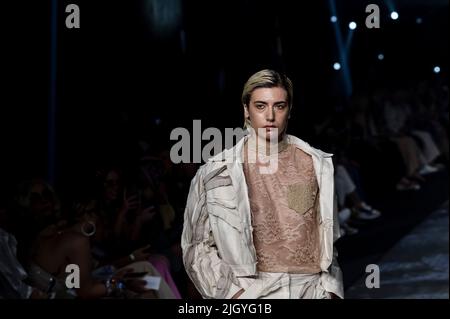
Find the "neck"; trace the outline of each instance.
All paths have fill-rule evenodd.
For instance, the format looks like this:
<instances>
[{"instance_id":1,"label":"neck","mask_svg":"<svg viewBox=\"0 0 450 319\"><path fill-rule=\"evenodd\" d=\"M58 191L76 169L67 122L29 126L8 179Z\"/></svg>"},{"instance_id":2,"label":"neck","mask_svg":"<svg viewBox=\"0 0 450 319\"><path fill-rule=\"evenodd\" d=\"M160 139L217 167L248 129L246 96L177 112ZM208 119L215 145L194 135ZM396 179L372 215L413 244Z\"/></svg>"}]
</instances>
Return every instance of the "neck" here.
<instances>
[{"instance_id":1,"label":"neck","mask_svg":"<svg viewBox=\"0 0 450 319\"><path fill-rule=\"evenodd\" d=\"M268 140L265 138L259 137L253 129L251 129L247 142L248 150L256 152L262 155L268 156L279 153L285 150L288 146L287 138L286 134L282 134L279 138L272 140Z\"/></svg>"}]
</instances>

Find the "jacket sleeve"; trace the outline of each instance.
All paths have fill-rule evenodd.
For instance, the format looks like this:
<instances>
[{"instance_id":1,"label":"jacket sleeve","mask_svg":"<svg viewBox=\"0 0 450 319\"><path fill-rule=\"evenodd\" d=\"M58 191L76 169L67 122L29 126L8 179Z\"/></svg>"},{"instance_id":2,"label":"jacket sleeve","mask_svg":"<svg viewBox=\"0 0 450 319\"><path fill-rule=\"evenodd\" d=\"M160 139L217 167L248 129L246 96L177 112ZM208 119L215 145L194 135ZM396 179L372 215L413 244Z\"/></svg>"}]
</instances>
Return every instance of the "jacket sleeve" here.
<instances>
[{"instance_id":1,"label":"jacket sleeve","mask_svg":"<svg viewBox=\"0 0 450 319\"><path fill-rule=\"evenodd\" d=\"M203 297L208 299L213 298L226 299L230 298L241 289L229 265L220 258L210 226L210 221L206 207L206 197L203 179L203 170L201 167L191 183L184 215L184 222L181 242L183 254L183 261L187 274Z\"/></svg>"},{"instance_id":2,"label":"jacket sleeve","mask_svg":"<svg viewBox=\"0 0 450 319\"><path fill-rule=\"evenodd\" d=\"M328 269L328 272L322 272L321 276L323 286L325 290L334 294L343 299L344 297L343 277L342 272L339 265L337 261L338 253L336 248L333 243L333 257L332 262ZM333 242L335 243L340 236L340 227L338 217L337 197L334 194L333 207Z\"/></svg>"}]
</instances>

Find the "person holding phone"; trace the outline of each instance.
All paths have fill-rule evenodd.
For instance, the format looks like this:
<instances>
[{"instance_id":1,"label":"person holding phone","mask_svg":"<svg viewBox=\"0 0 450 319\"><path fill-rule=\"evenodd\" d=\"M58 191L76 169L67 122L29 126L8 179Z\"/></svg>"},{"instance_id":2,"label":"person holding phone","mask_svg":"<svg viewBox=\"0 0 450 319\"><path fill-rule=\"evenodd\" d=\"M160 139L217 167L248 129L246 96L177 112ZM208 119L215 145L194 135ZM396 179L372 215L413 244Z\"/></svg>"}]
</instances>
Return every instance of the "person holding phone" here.
<instances>
[{"instance_id":1,"label":"person holding phone","mask_svg":"<svg viewBox=\"0 0 450 319\"><path fill-rule=\"evenodd\" d=\"M334 183L332 155L315 148L304 141L286 133L293 104L293 87L289 77L272 70L262 70L249 78L244 87L242 97L243 113L248 134L233 147L209 159L207 163L200 167L192 181L186 205L182 238L183 260L187 273L203 298L309 298L320 299L343 298L343 286L342 273L337 262L337 252L333 244L340 237Z\"/></svg>"}]
</instances>

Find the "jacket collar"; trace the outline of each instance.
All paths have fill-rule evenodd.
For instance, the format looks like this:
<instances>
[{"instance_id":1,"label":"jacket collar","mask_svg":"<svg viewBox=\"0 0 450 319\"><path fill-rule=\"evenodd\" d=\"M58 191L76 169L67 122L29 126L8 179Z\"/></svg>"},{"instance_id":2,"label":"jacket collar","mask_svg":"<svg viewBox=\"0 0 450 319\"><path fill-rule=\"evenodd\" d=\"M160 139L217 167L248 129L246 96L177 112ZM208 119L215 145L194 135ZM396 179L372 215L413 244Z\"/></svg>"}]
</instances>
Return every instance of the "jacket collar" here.
<instances>
[{"instance_id":1,"label":"jacket collar","mask_svg":"<svg viewBox=\"0 0 450 319\"><path fill-rule=\"evenodd\" d=\"M331 161L333 154L324 152L311 146L306 142L292 135L287 135L287 140L289 144L293 144L300 149L312 156L314 168L320 191L320 201L319 206L321 221L326 222L324 225L325 238L333 238L333 205L334 197L333 168ZM250 205L248 195L248 190L244 174L241 163L243 163L243 147L248 137L244 135L235 146L222 152L208 160L209 162L224 163L228 169L236 195L237 201L237 210L244 224L243 230L249 232L252 230L248 227L251 223ZM323 252L324 260L320 263L323 270L327 269L331 262L333 255L333 247L326 245ZM256 252L253 243L251 242L252 234L246 236L250 241L247 245L251 248L256 261ZM256 266L253 266L253 273L256 273ZM324 177L325 183L321 184Z\"/></svg>"}]
</instances>

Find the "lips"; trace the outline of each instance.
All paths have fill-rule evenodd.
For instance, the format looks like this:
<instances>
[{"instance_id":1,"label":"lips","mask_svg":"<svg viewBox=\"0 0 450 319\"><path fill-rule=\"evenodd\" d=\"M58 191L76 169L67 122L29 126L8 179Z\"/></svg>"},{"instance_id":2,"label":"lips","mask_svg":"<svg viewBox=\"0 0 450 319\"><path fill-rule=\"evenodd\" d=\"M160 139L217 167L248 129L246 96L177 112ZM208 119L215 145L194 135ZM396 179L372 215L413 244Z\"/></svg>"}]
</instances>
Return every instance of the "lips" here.
<instances>
[{"instance_id":1,"label":"lips","mask_svg":"<svg viewBox=\"0 0 450 319\"><path fill-rule=\"evenodd\" d=\"M271 132L275 130L277 128L274 126L266 126L264 127L266 131Z\"/></svg>"}]
</instances>

